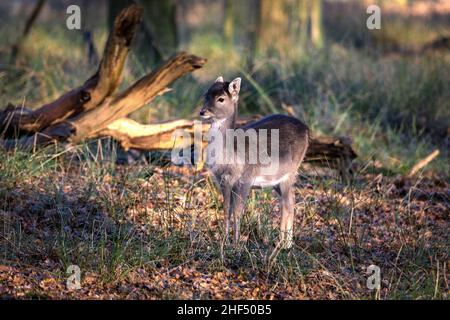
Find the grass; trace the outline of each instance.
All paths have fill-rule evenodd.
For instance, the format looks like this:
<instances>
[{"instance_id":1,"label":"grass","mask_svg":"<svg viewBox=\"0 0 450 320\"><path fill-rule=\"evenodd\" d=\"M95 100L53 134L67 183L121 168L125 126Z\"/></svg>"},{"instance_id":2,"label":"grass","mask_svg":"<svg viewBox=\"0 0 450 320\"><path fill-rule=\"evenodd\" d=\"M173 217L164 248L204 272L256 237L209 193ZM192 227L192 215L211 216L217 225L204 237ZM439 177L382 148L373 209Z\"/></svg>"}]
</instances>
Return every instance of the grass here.
<instances>
[{"instance_id":1,"label":"grass","mask_svg":"<svg viewBox=\"0 0 450 320\"><path fill-rule=\"evenodd\" d=\"M173 91L133 114L133 118L144 122L196 116L201 95L211 81L222 73L227 79L240 75L244 78L239 110L244 115L291 111L310 125L314 133L351 136L358 156L353 179L345 183L331 175L317 175L312 171L303 172L296 189L296 243L291 251L274 252L274 243L278 236L279 208L270 191L253 192L242 225L243 242L236 248L223 243L222 208L205 173L161 164L157 157L150 163L116 164L122 153L114 144L101 140L70 147L53 146L30 153L0 151L0 281L7 284L0 291L0 297L39 298L213 298L249 298L272 299L305 298L342 299L448 299L448 195L449 185L448 124L450 119L449 54L445 51L412 56L384 53L379 46L356 49L347 43L350 36L337 42L332 32L325 50L310 48L256 55L250 68L241 48L230 48L219 36L205 32L193 37L185 49L209 59L205 68L176 82ZM2 57L0 61L0 89L2 100L33 107L57 98L61 93L83 82L92 73L92 67L86 65L80 35L48 23L35 26L24 48L24 62L18 66L9 65ZM375 41L403 41L405 46L419 46L449 26L430 26L421 21L413 25L420 38L409 35L411 24L387 20L386 34L377 34ZM148 69L131 54L121 88L129 86ZM82 270L82 290L72 292L65 287L67 267L77 264ZM437 148L442 153L415 178L404 178L414 164ZM381 267L382 281L380 291L366 288L366 269L371 263ZM11 43L17 21L12 21L0 30L2 53ZM100 49L107 35L103 27L94 32Z\"/></svg>"},{"instance_id":2,"label":"grass","mask_svg":"<svg viewBox=\"0 0 450 320\"><path fill-rule=\"evenodd\" d=\"M1 231L0 248L3 264L12 267L3 273L4 280L14 282L16 278L28 284L24 289L17 285L10 294L19 297L23 294L42 294L47 297L81 297L94 294L98 297L129 298L237 298L380 298L385 299L446 298L447 283L445 276L448 258L448 221L445 217L445 203L432 198L421 200L415 197L412 190L445 192L449 184L441 185L432 179L419 180L406 194L389 177L377 182L361 177L347 185L333 178L308 176L296 189L296 199L296 244L292 250L275 253L275 259L271 259L278 233L279 209L270 192L254 192L242 226L243 242L236 248L222 243L223 228L220 202L209 196L213 192L203 172L196 174L174 167L122 166L90 156L85 146L75 150L63 153L50 165L39 166L49 158L32 154L31 159L41 169L33 175L18 168L29 167L30 156L3 153L1 189ZM382 268L382 290L378 293L365 288L366 269L372 263ZM67 277L65 270L74 263L82 269L82 290L69 292L63 285ZM35 277L27 277L29 267L33 270ZM48 288L41 281L55 283ZM24 172L25 177L17 176L16 172ZM53 158L53 150L47 157Z\"/></svg>"}]
</instances>

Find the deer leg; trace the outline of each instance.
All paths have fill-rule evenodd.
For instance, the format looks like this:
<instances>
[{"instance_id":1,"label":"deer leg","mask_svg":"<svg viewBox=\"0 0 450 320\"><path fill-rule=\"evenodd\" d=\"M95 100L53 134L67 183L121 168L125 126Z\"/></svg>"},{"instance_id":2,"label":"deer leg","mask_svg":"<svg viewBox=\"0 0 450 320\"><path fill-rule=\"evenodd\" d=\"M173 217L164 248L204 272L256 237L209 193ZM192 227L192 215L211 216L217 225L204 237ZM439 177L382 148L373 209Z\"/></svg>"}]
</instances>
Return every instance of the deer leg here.
<instances>
[{"instance_id":1,"label":"deer leg","mask_svg":"<svg viewBox=\"0 0 450 320\"><path fill-rule=\"evenodd\" d=\"M290 181L286 181L281 183L275 189L279 195L282 215L281 217L280 236L280 241L282 242L283 248L288 249L292 247L293 241L293 235L294 213L294 200L293 185Z\"/></svg>"},{"instance_id":2,"label":"deer leg","mask_svg":"<svg viewBox=\"0 0 450 320\"><path fill-rule=\"evenodd\" d=\"M222 182L220 185L223 197L223 209L224 213L225 229L225 237L227 238L229 233L229 229L231 216L230 205L231 191L231 187L229 183L227 182Z\"/></svg>"},{"instance_id":3,"label":"deer leg","mask_svg":"<svg viewBox=\"0 0 450 320\"><path fill-rule=\"evenodd\" d=\"M234 244L238 244L240 236L240 220L243 213L245 209L245 204L249 194L252 185L245 183L238 183L233 186L231 191L230 212L233 216L234 230Z\"/></svg>"}]
</instances>

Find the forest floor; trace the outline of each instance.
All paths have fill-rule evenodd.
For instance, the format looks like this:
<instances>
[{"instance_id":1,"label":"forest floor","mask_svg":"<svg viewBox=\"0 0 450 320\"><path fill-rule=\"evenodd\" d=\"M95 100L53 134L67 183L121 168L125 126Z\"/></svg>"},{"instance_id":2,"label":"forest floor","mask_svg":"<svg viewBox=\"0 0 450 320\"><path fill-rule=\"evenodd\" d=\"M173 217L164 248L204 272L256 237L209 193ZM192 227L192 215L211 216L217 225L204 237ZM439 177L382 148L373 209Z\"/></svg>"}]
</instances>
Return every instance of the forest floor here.
<instances>
[{"instance_id":1,"label":"forest floor","mask_svg":"<svg viewBox=\"0 0 450 320\"><path fill-rule=\"evenodd\" d=\"M269 190L253 192L243 221L241 245L235 247L222 241L223 233L221 204L204 171L195 173L192 169L171 166L163 167L136 164L127 166L98 161L37 160L39 165L30 165L30 159L18 153L14 156L2 154L0 188L0 257L0 298L45 299L170 299L174 298L193 299L359 299L363 298L400 299L448 298L450 182L444 178L431 175L419 178L387 177L375 172L357 173L349 184L332 177L302 175L296 189L295 245L292 249L273 253L278 234L279 210L276 199ZM77 265L81 271L81 288L77 290L67 288L67 267ZM372 290L367 287L369 265L380 267L381 288ZM25 163L28 169L18 166L14 172L9 159L16 164Z\"/></svg>"}]
</instances>

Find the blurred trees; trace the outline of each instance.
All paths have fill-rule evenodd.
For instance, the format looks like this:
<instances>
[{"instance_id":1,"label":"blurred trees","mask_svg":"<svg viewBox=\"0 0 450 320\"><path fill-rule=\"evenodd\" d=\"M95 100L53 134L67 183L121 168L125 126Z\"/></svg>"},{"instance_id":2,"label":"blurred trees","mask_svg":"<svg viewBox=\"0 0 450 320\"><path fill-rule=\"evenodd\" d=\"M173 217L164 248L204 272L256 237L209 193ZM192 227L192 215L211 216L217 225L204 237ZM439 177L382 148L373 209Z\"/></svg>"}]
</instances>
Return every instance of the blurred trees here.
<instances>
[{"instance_id":1,"label":"blurred trees","mask_svg":"<svg viewBox=\"0 0 450 320\"><path fill-rule=\"evenodd\" d=\"M177 0L142 0L138 1L128 0L111 0L109 6L109 23L111 28L114 21L115 16L124 8L135 2L144 8L143 21L135 44L136 50L139 61L145 66L153 65L167 58L176 51L178 44L177 29L176 10Z\"/></svg>"},{"instance_id":2,"label":"blurred trees","mask_svg":"<svg viewBox=\"0 0 450 320\"><path fill-rule=\"evenodd\" d=\"M233 15L233 0L224 0L224 22L223 31L225 40L228 45L231 46L233 45L234 28Z\"/></svg>"},{"instance_id":3,"label":"blurred trees","mask_svg":"<svg viewBox=\"0 0 450 320\"><path fill-rule=\"evenodd\" d=\"M311 17L311 38L312 44L316 47L321 48L324 43L323 25L322 18L322 7L323 5L322 0L312 0L311 3L311 7L309 13Z\"/></svg>"},{"instance_id":4,"label":"blurred trees","mask_svg":"<svg viewBox=\"0 0 450 320\"><path fill-rule=\"evenodd\" d=\"M320 48L325 44L325 38L322 18L323 0L248 0L244 1L228 0L221 0L221 12L212 12L211 10L218 2L213 0L140 0L136 2L144 8L143 26L136 42L138 57L145 65L157 63L172 54L185 39L179 39L179 35L187 37L185 21L179 20L180 16L186 17L186 13L181 11L188 11L187 15L191 17L199 12L217 16L216 23L221 24L224 42L228 47L239 46L247 57L249 67L253 64L253 58L259 54L268 55L288 51L287 48L298 47L304 50L310 45ZM120 10L134 1L130 0L111 0L109 7L109 20L111 24L114 17ZM199 6L203 7L204 11L198 11ZM195 17L202 20L207 17ZM205 33L209 30L200 30Z\"/></svg>"},{"instance_id":5,"label":"blurred trees","mask_svg":"<svg viewBox=\"0 0 450 320\"><path fill-rule=\"evenodd\" d=\"M23 42L24 42L28 35L40 12L41 12L42 8L45 3L45 0L39 0L35 5L29 17L27 18L24 29L21 35L13 46L12 45L11 52L11 63L14 64L17 62L16 60L20 54L21 47Z\"/></svg>"},{"instance_id":6,"label":"blurred trees","mask_svg":"<svg viewBox=\"0 0 450 320\"><path fill-rule=\"evenodd\" d=\"M224 0L224 11L223 26L224 38L228 45L241 41L244 36L245 40L244 45L252 56L256 54L266 54L270 55L275 52L283 52L295 45L305 49L310 45L320 48L324 46L325 40L322 15L323 7L323 0L252 0L239 2L231 0Z\"/></svg>"}]
</instances>

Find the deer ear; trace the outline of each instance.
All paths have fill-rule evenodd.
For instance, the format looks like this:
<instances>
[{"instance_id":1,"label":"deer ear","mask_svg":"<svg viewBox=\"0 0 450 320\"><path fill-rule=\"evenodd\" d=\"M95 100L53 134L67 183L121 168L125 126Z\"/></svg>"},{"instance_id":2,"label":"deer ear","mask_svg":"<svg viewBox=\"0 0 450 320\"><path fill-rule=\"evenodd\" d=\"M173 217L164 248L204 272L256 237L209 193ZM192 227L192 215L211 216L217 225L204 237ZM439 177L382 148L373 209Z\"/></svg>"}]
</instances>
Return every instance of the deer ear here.
<instances>
[{"instance_id":1,"label":"deer ear","mask_svg":"<svg viewBox=\"0 0 450 320\"><path fill-rule=\"evenodd\" d=\"M238 96L240 91L241 82L241 78L237 77L239 78L234 79L229 85L229 89L228 90L230 93L233 99L237 99Z\"/></svg>"},{"instance_id":2,"label":"deer ear","mask_svg":"<svg viewBox=\"0 0 450 320\"><path fill-rule=\"evenodd\" d=\"M223 77L221 76L220 76L215 80L215 84L216 82L220 82L223 83L224 81Z\"/></svg>"}]
</instances>

